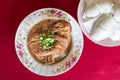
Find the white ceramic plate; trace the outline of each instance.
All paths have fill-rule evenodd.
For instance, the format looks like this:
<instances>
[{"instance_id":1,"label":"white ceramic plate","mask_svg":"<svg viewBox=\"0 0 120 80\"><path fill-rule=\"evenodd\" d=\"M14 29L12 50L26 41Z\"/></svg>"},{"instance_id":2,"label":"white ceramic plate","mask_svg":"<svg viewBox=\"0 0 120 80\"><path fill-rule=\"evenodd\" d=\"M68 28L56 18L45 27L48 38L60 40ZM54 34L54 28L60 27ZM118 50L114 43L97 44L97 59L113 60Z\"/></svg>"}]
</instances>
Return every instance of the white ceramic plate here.
<instances>
[{"instance_id":1,"label":"white ceramic plate","mask_svg":"<svg viewBox=\"0 0 120 80\"><path fill-rule=\"evenodd\" d=\"M83 25L84 21L83 18L83 14L85 10L86 4L85 5L85 0L80 0L78 7L77 14L78 20L80 25L83 32L87 37L88 38L95 43L99 45L110 47L119 46L120 45L120 41L113 41L110 39L106 39L99 42L96 41L91 38L90 33L86 30L87 28ZM99 1L97 0L88 0L90 1L87 3L91 4L89 3L94 3L95 1Z\"/></svg>"},{"instance_id":2,"label":"white ceramic plate","mask_svg":"<svg viewBox=\"0 0 120 80\"><path fill-rule=\"evenodd\" d=\"M70 69L77 63L79 58L80 58L83 48L83 36L80 28L78 24L74 18L72 16L65 12L59 9L51 8L45 8L43 9L37 10L33 12L26 17L25 18L21 23L18 28L16 33L15 40L15 47L17 55L20 60L25 67L32 72L38 74L38 75L49 76L55 76L63 73L68 71ZM52 65L44 65L40 63L35 60L34 59L30 54L27 46L27 39L28 33L33 26L34 25L40 21L45 19L62 19L68 21L72 26L72 34L71 32L72 38L72 46L68 56L66 58L59 62Z\"/></svg>"}]
</instances>

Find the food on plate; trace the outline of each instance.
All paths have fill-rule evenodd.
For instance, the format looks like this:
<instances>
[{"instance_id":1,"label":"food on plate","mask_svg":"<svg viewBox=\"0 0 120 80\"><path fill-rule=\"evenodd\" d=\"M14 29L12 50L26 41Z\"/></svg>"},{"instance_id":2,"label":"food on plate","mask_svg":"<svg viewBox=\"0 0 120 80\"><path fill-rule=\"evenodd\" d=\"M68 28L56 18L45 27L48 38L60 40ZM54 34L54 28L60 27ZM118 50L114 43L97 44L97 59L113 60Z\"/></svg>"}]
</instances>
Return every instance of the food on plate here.
<instances>
[{"instance_id":1,"label":"food on plate","mask_svg":"<svg viewBox=\"0 0 120 80\"><path fill-rule=\"evenodd\" d=\"M116 41L120 41L120 29L115 29L114 28L113 33L110 37L111 40Z\"/></svg>"},{"instance_id":2,"label":"food on plate","mask_svg":"<svg viewBox=\"0 0 120 80\"><path fill-rule=\"evenodd\" d=\"M85 11L83 15L83 19L87 19L96 17L96 16L100 15L100 13L95 5L96 4L91 4L93 5L88 6Z\"/></svg>"},{"instance_id":3,"label":"food on plate","mask_svg":"<svg viewBox=\"0 0 120 80\"><path fill-rule=\"evenodd\" d=\"M100 25L102 28L110 33L112 33L114 31L112 30L118 27L119 27L118 23L114 20L112 16L106 15L104 15L100 18L101 19L96 22L96 28L97 26L98 25Z\"/></svg>"},{"instance_id":4,"label":"food on plate","mask_svg":"<svg viewBox=\"0 0 120 80\"><path fill-rule=\"evenodd\" d=\"M105 14L105 13L109 14L111 11L114 4L113 5L112 1L108 0L110 1L106 0L101 0L95 3L95 4L100 13L101 14Z\"/></svg>"},{"instance_id":5,"label":"food on plate","mask_svg":"<svg viewBox=\"0 0 120 80\"><path fill-rule=\"evenodd\" d=\"M91 37L95 40L98 41L100 41L111 37L109 36L115 33L112 31L117 28L115 27L118 27L118 25L113 18L113 17L107 15L103 15L99 18L101 19L98 19L98 20L92 29Z\"/></svg>"},{"instance_id":6,"label":"food on plate","mask_svg":"<svg viewBox=\"0 0 120 80\"><path fill-rule=\"evenodd\" d=\"M69 22L68 22L64 20L57 20L47 19L49 20L44 20L40 22L33 26L33 27L30 31L28 35L28 37L27 44L30 52L35 59L44 64L52 64L57 62L63 59L68 53L70 49L71 45L71 28L72 28Z\"/></svg>"},{"instance_id":7,"label":"food on plate","mask_svg":"<svg viewBox=\"0 0 120 80\"><path fill-rule=\"evenodd\" d=\"M120 41L120 35L119 37L120 31L120 6L117 5L119 4L116 4L110 0L104 0L106 1L102 0L103 1L98 0L100 1L95 2L85 9L85 11L83 15L84 23L83 23L88 33L90 33L91 38L96 41L98 41L98 42L109 38L110 39L114 41Z\"/></svg>"},{"instance_id":8,"label":"food on plate","mask_svg":"<svg viewBox=\"0 0 120 80\"><path fill-rule=\"evenodd\" d=\"M105 13L109 14L110 13L112 9L113 3L109 1L100 1L96 2L86 7L83 17L85 19L89 18L87 19L92 18L94 18L100 15L101 14L105 14Z\"/></svg>"},{"instance_id":9,"label":"food on plate","mask_svg":"<svg viewBox=\"0 0 120 80\"><path fill-rule=\"evenodd\" d=\"M114 19L118 22L120 22L120 6L117 5L113 7L113 15Z\"/></svg>"},{"instance_id":10,"label":"food on plate","mask_svg":"<svg viewBox=\"0 0 120 80\"><path fill-rule=\"evenodd\" d=\"M83 23L83 24L85 27L85 28L89 34L91 32L92 28L93 27L95 22L99 19L99 15L98 17L96 17L92 19L90 19L90 20Z\"/></svg>"},{"instance_id":11,"label":"food on plate","mask_svg":"<svg viewBox=\"0 0 120 80\"><path fill-rule=\"evenodd\" d=\"M95 28L91 34L92 39L97 40L95 41L100 41L106 39L110 37L109 32L108 32L105 30L99 25L98 24L97 28Z\"/></svg>"}]
</instances>

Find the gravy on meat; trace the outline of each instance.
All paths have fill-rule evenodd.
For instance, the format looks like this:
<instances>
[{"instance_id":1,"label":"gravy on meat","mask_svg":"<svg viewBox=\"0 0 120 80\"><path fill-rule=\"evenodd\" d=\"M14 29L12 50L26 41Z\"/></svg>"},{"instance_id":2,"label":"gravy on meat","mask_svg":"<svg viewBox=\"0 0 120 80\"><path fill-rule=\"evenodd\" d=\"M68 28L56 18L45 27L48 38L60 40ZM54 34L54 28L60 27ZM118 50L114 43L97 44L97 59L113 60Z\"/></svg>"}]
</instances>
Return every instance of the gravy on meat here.
<instances>
[{"instance_id":1,"label":"gravy on meat","mask_svg":"<svg viewBox=\"0 0 120 80\"><path fill-rule=\"evenodd\" d=\"M38 61L41 63L49 65L47 64L53 64L58 62L65 58L68 54L70 50L71 46L71 40L72 42L71 36L71 32L72 28L69 22L68 22L64 20L58 20L49 19L41 21L39 23L35 24L28 34L27 45L31 55Z\"/></svg>"}]
</instances>

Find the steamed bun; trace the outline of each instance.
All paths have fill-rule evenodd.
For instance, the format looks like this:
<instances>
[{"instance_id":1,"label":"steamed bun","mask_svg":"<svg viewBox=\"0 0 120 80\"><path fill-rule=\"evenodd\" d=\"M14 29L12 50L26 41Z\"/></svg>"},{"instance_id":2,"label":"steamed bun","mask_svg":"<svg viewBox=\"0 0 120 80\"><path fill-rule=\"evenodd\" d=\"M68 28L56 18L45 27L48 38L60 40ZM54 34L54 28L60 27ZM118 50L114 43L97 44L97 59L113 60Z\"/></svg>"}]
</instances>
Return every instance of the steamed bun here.
<instances>
[{"instance_id":1,"label":"steamed bun","mask_svg":"<svg viewBox=\"0 0 120 80\"><path fill-rule=\"evenodd\" d=\"M120 0L100 0L98 1L97 1L88 6L87 7L85 10L85 11L83 15L83 19L85 20L84 25L88 33L90 33L92 39L98 41L100 41L108 38L114 41L120 41L120 7L118 3L119 2L120 4Z\"/></svg>"},{"instance_id":2,"label":"steamed bun","mask_svg":"<svg viewBox=\"0 0 120 80\"><path fill-rule=\"evenodd\" d=\"M100 16L97 17L85 22L84 22L83 26L84 25L88 33L92 32L91 31L93 26L94 26L94 22L96 22L99 17Z\"/></svg>"},{"instance_id":3,"label":"steamed bun","mask_svg":"<svg viewBox=\"0 0 120 80\"><path fill-rule=\"evenodd\" d=\"M107 15L103 15L105 16L101 18L103 19L101 19L98 25L101 25L102 28L107 31L111 33L113 32L113 28L114 30L116 26L116 29L118 27L118 23L114 20L112 16Z\"/></svg>"},{"instance_id":4,"label":"steamed bun","mask_svg":"<svg viewBox=\"0 0 120 80\"><path fill-rule=\"evenodd\" d=\"M92 39L99 42L99 41L109 38L110 36L109 32L108 32L105 30L104 30L99 24L93 32L92 31L91 37Z\"/></svg>"},{"instance_id":5,"label":"steamed bun","mask_svg":"<svg viewBox=\"0 0 120 80\"><path fill-rule=\"evenodd\" d=\"M110 37L111 40L116 41L120 41L120 29L117 30L117 29L112 30L114 31L112 35Z\"/></svg>"},{"instance_id":6,"label":"steamed bun","mask_svg":"<svg viewBox=\"0 0 120 80\"><path fill-rule=\"evenodd\" d=\"M95 2L95 3L90 5L89 7L88 5L84 13L83 18L85 19L90 18L94 18L100 15L101 14L105 14L105 13L109 14L112 10L113 3L110 1L97 1L99 2Z\"/></svg>"},{"instance_id":7,"label":"steamed bun","mask_svg":"<svg viewBox=\"0 0 120 80\"><path fill-rule=\"evenodd\" d=\"M88 6L85 11L83 17L85 19L89 18L93 18L101 14L99 12L98 10L95 5L95 4L92 5Z\"/></svg>"},{"instance_id":8,"label":"steamed bun","mask_svg":"<svg viewBox=\"0 0 120 80\"><path fill-rule=\"evenodd\" d=\"M120 22L120 6L114 6L113 9L113 15L114 19L118 22Z\"/></svg>"},{"instance_id":9,"label":"steamed bun","mask_svg":"<svg viewBox=\"0 0 120 80\"><path fill-rule=\"evenodd\" d=\"M112 1L108 1L102 0L104 1L100 1L96 3L95 4L97 8L101 14L105 13L109 14L112 10L113 5Z\"/></svg>"},{"instance_id":10,"label":"steamed bun","mask_svg":"<svg viewBox=\"0 0 120 80\"><path fill-rule=\"evenodd\" d=\"M117 40L120 38L116 35L118 35L116 31L119 30L119 26L117 22L116 23L114 19L113 18L113 17L106 15L103 16L98 20L96 24L93 28L91 37L95 40L98 41L105 40L103 39L111 38L113 40Z\"/></svg>"}]
</instances>

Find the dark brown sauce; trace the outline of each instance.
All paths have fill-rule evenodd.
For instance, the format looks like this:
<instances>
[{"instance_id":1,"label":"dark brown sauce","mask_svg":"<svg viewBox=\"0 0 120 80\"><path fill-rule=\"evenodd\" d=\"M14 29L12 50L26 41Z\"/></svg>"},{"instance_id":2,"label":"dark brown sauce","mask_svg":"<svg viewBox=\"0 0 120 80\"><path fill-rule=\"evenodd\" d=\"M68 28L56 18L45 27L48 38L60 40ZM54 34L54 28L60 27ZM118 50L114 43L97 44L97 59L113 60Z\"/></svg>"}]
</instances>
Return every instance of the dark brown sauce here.
<instances>
[{"instance_id":1,"label":"dark brown sauce","mask_svg":"<svg viewBox=\"0 0 120 80\"><path fill-rule=\"evenodd\" d=\"M56 20L51 19L47 19L42 21L41 21L34 25L28 34L28 38L34 33L35 32L39 30L37 29L41 28L39 27L45 24L48 26L49 25L53 24ZM60 56L56 58L55 57L55 62L53 64L57 63L64 59L69 53L72 45L72 39L70 39L70 42L68 47L64 53ZM45 58L41 59L43 60L38 60L34 54L33 54L29 48L28 46L28 48L30 53L35 60L43 64L45 64ZM27 42L28 42L28 40L27 38ZM72 37L71 36L71 38L72 38ZM27 45L28 45L29 44L27 44Z\"/></svg>"}]
</instances>

